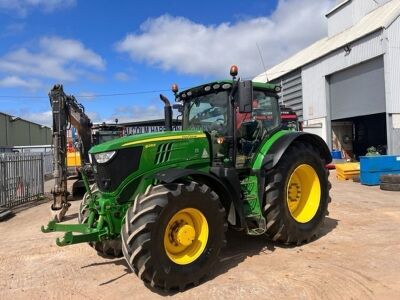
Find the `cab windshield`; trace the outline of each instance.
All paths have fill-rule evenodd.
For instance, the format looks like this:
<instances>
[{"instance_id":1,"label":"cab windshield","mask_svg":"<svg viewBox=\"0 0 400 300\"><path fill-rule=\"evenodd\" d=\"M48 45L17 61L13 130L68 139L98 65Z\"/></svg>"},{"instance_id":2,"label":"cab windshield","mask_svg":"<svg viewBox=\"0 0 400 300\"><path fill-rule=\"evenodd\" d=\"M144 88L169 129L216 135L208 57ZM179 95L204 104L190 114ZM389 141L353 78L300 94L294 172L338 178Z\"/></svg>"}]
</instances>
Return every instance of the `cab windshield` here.
<instances>
[{"instance_id":1,"label":"cab windshield","mask_svg":"<svg viewBox=\"0 0 400 300\"><path fill-rule=\"evenodd\" d=\"M183 129L186 130L200 130L209 132L216 131L222 134L226 133L228 125L227 111L228 105L228 91L221 91L221 92L202 95L194 97L185 101L184 106Z\"/></svg>"}]
</instances>

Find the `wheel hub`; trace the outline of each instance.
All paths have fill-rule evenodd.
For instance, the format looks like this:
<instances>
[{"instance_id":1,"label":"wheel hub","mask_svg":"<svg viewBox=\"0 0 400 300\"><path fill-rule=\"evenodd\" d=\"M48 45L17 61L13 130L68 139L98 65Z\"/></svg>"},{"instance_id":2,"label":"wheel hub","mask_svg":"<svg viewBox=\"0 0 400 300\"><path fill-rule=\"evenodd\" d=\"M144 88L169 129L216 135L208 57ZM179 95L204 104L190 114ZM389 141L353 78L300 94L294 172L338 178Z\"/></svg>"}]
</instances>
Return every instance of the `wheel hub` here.
<instances>
[{"instance_id":1,"label":"wheel hub","mask_svg":"<svg viewBox=\"0 0 400 300\"><path fill-rule=\"evenodd\" d=\"M188 225L182 225L184 226L180 227L178 231L176 236L177 240L180 245L187 246L191 245L193 241L195 238L196 233L194 228L192 226Z\"/></svg>"},{"instance_id":2,"label":"wheel hub","mask_svg":"<svg viewBox=\"0 0 400 300\"><path fill-rule=\"evenodd\" d=\"M164 246L167 256L175 263L183 265L188 264L196 260L203 252L207 243L209 230L207 221L203 213L196 209L192 208L187 208L179 211L171 218L165 230L164 239Z\"/></svg>"},{"instance_id":3,"label":"wheel hub","mask_svg":"<svg viewBox=\"0 0 400 300\"><path fill-rule=\"evenodd\" d=\"M316 214L320 205L321 191L321 187L318 175L313 167L307 164L302 164L297 167L290 176L287 187L287 203L290 214L298 223L306 223L312 220Z\"/></svg>"}]
</instances>

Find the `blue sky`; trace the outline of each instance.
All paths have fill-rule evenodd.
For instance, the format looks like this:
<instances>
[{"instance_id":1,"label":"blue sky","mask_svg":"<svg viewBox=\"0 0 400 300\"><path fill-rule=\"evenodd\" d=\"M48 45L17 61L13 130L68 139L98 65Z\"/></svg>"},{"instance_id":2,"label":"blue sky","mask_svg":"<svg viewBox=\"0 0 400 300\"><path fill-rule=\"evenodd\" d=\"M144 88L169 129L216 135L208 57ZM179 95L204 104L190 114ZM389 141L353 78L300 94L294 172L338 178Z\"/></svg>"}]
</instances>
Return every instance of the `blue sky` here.
<instances>
[{"instance_id":1,"label":"blue sky","mask_svg":"<svg viewBox=\"0 0 400 300\"><path fill-rule=\"evenodd\" d=\"M172 99L172 94L168 91L171 84L176 82L181 88L228 76L230 64L238 64L241 77L252 78L262 72L263 68L257 48L260 47L267 69L327 34L324 14L334 4L333 0L314 1L310 0L183 1L179 0L158 1L54 0L0 0L0 111L48 125L52 122L47 94L53 83L63 83L65 92L75 95L84 106L94 122L108 121L118 118L122 121L133 121L162 117L162 106L157 93L151 91L168 90L163 93ZM99 95L117 93L138 93L129 95L103 97Z\"/></svg>"}]
</instances>

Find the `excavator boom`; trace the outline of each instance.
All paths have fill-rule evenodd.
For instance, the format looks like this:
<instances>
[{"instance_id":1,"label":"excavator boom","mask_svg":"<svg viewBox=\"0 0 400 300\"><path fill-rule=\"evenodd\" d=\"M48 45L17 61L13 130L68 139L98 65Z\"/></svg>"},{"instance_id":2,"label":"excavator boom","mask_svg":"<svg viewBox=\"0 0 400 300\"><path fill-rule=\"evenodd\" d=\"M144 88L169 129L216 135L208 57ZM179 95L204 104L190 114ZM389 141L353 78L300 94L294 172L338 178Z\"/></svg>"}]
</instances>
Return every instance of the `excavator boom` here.
<instances>
[{"instance_id":1,"label":"excavator boom","mask_svg":"<svg viewBox=\"0 0 400 300\"><path fill-rule=\"evenodd\" d=\"M53 196L53 202L51 209L55 221L61 221L67 211L70 204L67 200L69 194L67 187L67 131L71 125L75 127L80 137L77 147L80 153L82 166L89 163L89 157L88 152L92 144L91 135L91 130L92 124L90 118L85 114L84 107L78 103L74 96L69 96L64 93L62 85L55 85L49 93L50 103L52 108L53 124L53 140L54 152L53 156L54 172L54 186L51 192Z\"/></svg>"}]
</instances>

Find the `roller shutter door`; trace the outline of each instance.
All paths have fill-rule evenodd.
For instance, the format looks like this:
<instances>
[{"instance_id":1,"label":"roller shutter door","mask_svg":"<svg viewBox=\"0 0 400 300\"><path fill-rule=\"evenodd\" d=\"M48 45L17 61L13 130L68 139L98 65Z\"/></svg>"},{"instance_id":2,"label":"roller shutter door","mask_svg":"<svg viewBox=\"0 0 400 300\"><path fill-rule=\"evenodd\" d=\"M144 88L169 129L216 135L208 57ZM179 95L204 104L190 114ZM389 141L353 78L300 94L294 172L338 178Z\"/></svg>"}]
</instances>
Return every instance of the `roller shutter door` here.
<instances>
[{"instance_id":1,"label":"roller shutter door","mask_svg":"<svg viewBox=\"0 0 400 300\"><path fill-rule=\"evenodd\" d=\"M331 120L335 120L379 113L386 112L385 106L384 69L382 56L346 70L331 75L330 80L330 110Z\"/></svg>"}]
</instances>

